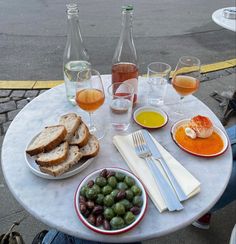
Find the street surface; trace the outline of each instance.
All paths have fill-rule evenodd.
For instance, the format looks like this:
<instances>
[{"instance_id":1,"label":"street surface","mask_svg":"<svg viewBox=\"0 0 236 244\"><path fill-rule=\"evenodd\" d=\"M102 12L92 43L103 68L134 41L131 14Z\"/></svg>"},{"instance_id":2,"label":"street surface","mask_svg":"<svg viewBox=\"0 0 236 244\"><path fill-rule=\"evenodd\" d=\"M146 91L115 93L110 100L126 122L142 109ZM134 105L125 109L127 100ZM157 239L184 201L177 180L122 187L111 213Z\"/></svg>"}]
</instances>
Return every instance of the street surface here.
<instances>
[{"instance_id":1,"label":"street surface","mask_svg":"<svg viewBox=\"0 0 236 244\"><path fill-rule=\"evenodd\" d=\"M193 55L199 58L204 65L236 57L236 37L234 33L215 24L210 17L216 9L234 5L234 1L230 0L191 1L185 0L178 1L172 0L137 0L133 1L109 0L79 0L81 31L93 65L102 73L110 73L112 57L119 37L121 24L121 6L126 3L134 3L134 41L139 57L140 73L145 74L148 63L155 61L168 62L174 68L180 56L187 55ZM47 0L27 0L23 1L11 0L6 1L0 0L0 48L1 52L0 59L0 80L48 80L63 79L62 68L62 59L66 38L66 1L60 0L51 1Z\"/></svg>"}]
</instances>

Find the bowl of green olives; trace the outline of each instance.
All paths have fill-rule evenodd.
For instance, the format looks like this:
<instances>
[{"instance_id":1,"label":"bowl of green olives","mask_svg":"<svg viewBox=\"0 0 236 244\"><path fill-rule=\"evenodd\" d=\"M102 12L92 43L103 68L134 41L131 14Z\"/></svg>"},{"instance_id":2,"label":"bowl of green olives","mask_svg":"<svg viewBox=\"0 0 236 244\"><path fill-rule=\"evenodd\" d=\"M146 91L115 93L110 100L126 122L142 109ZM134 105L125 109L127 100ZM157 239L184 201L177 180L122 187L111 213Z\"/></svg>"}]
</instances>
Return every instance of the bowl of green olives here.
<instances>
[{"instance_id":1,"label":"bowl of green olives","mask_svg":"<svg viewBox=\"0 0 236 244\"><path fill-rule=\"evenodd\" d=\"M82 223L92 230L99 233L112 235L126 232L133 228L141 221L145 214L147 206L147 195L143 185L139 179L132 173L126 170L118 168L103 168L95 171L88 175L80 184L75 192L74 201L75 209L78 216Z\"/></svg>"}]
</instances>

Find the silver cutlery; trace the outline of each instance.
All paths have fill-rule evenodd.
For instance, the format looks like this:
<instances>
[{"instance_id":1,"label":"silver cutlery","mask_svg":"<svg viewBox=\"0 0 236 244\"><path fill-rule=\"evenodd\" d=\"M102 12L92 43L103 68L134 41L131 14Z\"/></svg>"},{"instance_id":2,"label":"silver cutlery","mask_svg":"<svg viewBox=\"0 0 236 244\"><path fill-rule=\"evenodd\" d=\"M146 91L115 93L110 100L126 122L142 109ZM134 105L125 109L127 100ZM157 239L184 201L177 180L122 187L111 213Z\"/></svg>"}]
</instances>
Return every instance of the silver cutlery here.
<instances>
[{"instance_id":1,"label":"silver cutlery","mask_svg":"<svg viewBox=\"0 0 236 244\"><path fill-rule=\"evenodd\" d=\"M152 154L148 147L144 138L141 132L139 131L132 134L132 137L135 149L136 154L141 158L145 159L146 162L150 169L159 188L161 194L164 200L169 211L178 211L183 209L184 207L183 206L177 197L174 191L160 171L158 167L157 167L153 158L152 159Z\"/></svg>"},{"instance_id":2,"label":"silver cutlery","mask_svg":"<svg viewBox=\"0 0 236 244\"><path fill-rule=\"evenodd\" d=\"M178 197L180 201L183 201L187 199L188 198L187 196L182 189L172 172L162 156L159 151L149 133L147 130L142 130L142 133L147 144L152 154L153 158L159 161L168 178Z\"/></svg>"}]
</instances>

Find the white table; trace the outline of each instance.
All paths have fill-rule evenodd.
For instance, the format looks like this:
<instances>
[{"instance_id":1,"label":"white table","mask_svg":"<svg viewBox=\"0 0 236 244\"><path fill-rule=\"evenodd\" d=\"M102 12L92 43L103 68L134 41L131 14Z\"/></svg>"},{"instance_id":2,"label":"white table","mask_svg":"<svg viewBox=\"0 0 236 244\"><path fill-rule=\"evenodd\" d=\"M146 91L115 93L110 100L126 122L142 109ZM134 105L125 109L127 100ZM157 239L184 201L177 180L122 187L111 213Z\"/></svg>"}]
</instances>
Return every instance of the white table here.
<instances>
[{"instance_id":1,"label":"white table","mask_svg":"<svg viewBox=\"0 0 236 244\"><path fill-rule=\"evenodd\" d=\"M220 26L221 26L229 30L236 32L236 19L228 19L224 17L223 13L224 9L227 9L225 8L224 8L216 10L212 15L212 18L214 22Z\"/></svg>"},{"instance_id":2,"label":"white table","mask_svg":"<svg viewBox=\"0 0 236 244\"><path fill-rule=\"evenodd\" d=\"M154 238L170 233L189 225L212 207L221 196L228 182L231 173L232 163L232 154L230 146L224 154L216 158L208 159L193 156L181 150L171 139L170 130L172 123L170 120L164 128L157 130L151 130L152 134L170 152L201 182L201 192L191 199L184 202L184 211L172 213L166 212L160 214L150 200L146 215L140 224L132 230L118 236L105 236L93 232L83 225L78 218L74 209L73 202L74 193L78 185L84 176L97 169L112 166L116 166L127 169L127 166L121 156L112 143L113 130L109 126L106 115L108 107L105 103L95 115L100 118L98 121L103 124L106 129L106 136L102 139L100 152L96 160L85 170L81 173L70 178L62 180L47 180L34 175L29 169L24 158L24 152L27 144L35 134L39 132L44 126L57 123L59 116L71 111L79 112L86 121L89 117L86 113L71 105L66 101L64 91L64 84L47 91L30 102L16 117L10 126L5 136L2 148L2 169L7 183L11 192L21 205L32 215L47 225L74 236L81 237L87 239L105 242L118 242L122 243ZM214 122L214 124L224 130L220 122L209 108L193 96L188 96L184 102L185 112L188 118L199 113L210 117ZM145 78L140 78L139 83L139 106L146 101L145 91L146 83ZM177 95L169 85L166 100L172 103L167 106L162 107L168 111L168 108L175 106ZM141 128L132 122L129 132ZM102 76L106 84L110 83L110 75Z\"/></svg>"}]
</instances>

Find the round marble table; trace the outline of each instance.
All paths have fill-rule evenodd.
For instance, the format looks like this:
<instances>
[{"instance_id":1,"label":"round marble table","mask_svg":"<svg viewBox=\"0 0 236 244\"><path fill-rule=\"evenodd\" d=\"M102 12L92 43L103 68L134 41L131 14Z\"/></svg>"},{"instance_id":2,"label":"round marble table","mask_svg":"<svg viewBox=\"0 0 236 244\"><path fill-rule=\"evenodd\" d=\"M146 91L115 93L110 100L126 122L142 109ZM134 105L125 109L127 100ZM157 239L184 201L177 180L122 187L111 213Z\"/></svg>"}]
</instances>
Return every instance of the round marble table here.
<instances>
[{"instance_id":1,"label":"round marble table","mask_svg":"<svg viewBox=\"0 0 236 244\"><path fill-rule=\"evenodd\" d=\"M184 202L184 210L179 212L169 212L159 213L150 200L146 214L141 223L134 229L118 236L107 236L95 233L85 227L78 218L74 209L73 200L74 194L78 185L84 176L97 169L110 166L116 166L127 169L127 166L121 156L112 143L112 137L115 133L110 127L108 119L106 115L108 108L106 102L95 114L95 120L103 126L106 131L106 136L100 141L101 149L98 156L91 165L82 172L72 177L62 180L47 180L34 175L29 169L25 161L24 155L26 146L33 136L41 130L44 126L57 123L60 115L70 112L77 112L82 115L84 120L88 122L88 114L71 105L66 100L64 90L64 84L47 91L34 99L19 113L11 124L5 136L2 148L2 168L5 178L10 190L19 203L31 214L39 220L52 227L71 235L86 239L104 242L117 242L122 243L155 238L175 231L189 225L196 219L209 210L221 196L226 186L230 176L232 165L232 155L230 146L225 153L219 157L208 159L193 156L181 150L171 139L170 130L173 121L170 120L166 126L159 130L152 130L151 133L170 152L201 182L201 190L199 194ZM220 122L210 109L200 101L192 96L188 96L184 101L184 105L186 117L190 117L199 114L209 116L214 122L214 124L224 130ZM168 113L174 110L178 100L177 95L169 84L165 98L166 104L163 108ZM147 95L146 90L147 84L144 78L139 78L139 102L137 106L145 104ZM127 133L141 128L132 121L131 125ZM110 75L104 75L103 78L106 85L110 82Z\"/></svg>"},{"instance_id":2,"label":"round marble table","mask_svg":"<svg viewBox=\"0 0 236 244\"><path fill-rule=\"evenodd\" d=\"M229 7L225 8L224 8L216 10L212 15L212 20L217 24L222 27L232 31L236 32L236 19L229 19L224 17L223 13L224 9L226 9Z\"/></svg>"}]
</instances>

